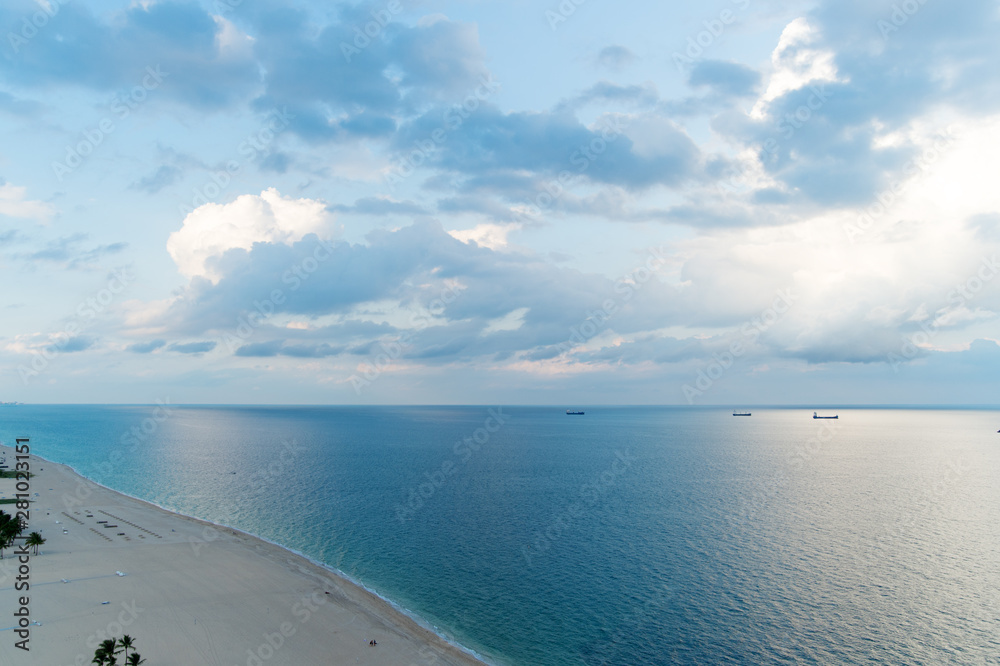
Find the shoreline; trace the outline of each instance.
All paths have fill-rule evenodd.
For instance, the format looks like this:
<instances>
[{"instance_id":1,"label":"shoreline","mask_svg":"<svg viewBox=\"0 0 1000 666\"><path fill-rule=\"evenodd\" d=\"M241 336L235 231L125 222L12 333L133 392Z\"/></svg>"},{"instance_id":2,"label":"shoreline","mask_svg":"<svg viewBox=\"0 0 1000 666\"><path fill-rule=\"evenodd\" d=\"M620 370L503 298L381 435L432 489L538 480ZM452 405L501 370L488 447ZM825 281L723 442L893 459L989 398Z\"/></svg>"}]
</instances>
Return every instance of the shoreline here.
<instances>
[{"instance_id":1,"label":"shoreline","mask_svg":"<svg viewBox=\"0 0 1000 666\"><path fill-rule=\"evenodd\" d=\"M173 663L249 664L308 663L318 655L337 657L336 663L425 666L490 666L484 657L438 632L430 622L335 568L288 547L234 527L190 516L94 482L73 468L31 453L31 516L27 532L40 531L47 540L39 556L31 556L31 604L42 612L33 611L31 654L14 649L15 636L0 626L0 658L3 663L37 663L39 653L45 653L45 663L88 664L93 651L82 640L76 653L59 656L45 630L53 621L33 625L60 600L49 593L51 586L114 577L133 583L140 574L116 567L115 573L106 573L111 552L119 557L137 549L171 545L170 570L157 572L171 579L181 576L191 583L184 588L198 604L212 606L214 625L226 614L239 616L223 623L232 634L257 636L236 653L221 655L212 643L235 643L234 636L205 635L210 652L194 648L200 660L164 661L162 655L176 655L176 643L191 640L190 630L178 627L180 636L162 637L166 625L155 623L160 636L152 641L145 631L123 627L123 633L138 634L138 646L149 665ZM198 581L214 582L221 576L241 578L237 563L257 570L264 566L271 586L240 580L247 603L282 595L291 612L284 623L236 622L256 613L211 603ZM94 618L104 613L109 619L105 624L113 629L122 606L105 602L59 619L58 625L94 625ZM0 588L15 596L10 573L13 547L0 562ZM311 620L314 615L341 616L353 612L350 622L332 631ZM80 527L111 515L117 531L103 533L91 526L96 536L86 535ZM281 593L273 587L273 578L290 587L320 586L310 594ZM14 479L0 479L0 490L6 497L14 493ZM207 552L225 553L220 565L205 562ZM56 559L67 560L56 573L46 565ZM173 647L159 655L152 654L157 642ZM134 571L144 557L124 557ZM14 449L4 444L0 449L12 463ZM314 640L308 645L294 637L308 634ZM115 507L115 514L88 507ZM13 514L14 505L0 505L6 511ZM177 585L172 579L170 589L176 597ZM100 571L104 576L79 576ZM371 636L378 641L376 647L368 644ZM149 523L168 527L144 528ZM166 608L160 615L177 614Z\"/></svg>"}]
</instances>

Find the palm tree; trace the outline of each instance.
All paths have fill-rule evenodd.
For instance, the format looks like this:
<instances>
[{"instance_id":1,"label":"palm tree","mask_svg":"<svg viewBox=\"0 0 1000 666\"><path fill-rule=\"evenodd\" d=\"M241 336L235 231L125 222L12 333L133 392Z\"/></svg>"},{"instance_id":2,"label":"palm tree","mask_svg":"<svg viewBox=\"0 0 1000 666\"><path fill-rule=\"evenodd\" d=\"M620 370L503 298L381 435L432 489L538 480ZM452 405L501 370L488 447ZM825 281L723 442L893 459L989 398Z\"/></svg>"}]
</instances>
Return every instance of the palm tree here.
<instances>
[{"instance_id":1,"label":"palm tree","mask_svg":"<svg viewBox=\"0 0 1000 666\"><path fill-rule=\"evenodd\" d=\"M13 542L21 533L25 526L21 519L10 515L0 510L0 560L3 556L3 549L11 546Z\"/></svg>"},{"instance_id":2,"label":"palm tree","mask_svg":"<svg viewBox=\"0 0 1000 666\"><path fill-rule=\"evenodd\" d=\"M0 559L3 559L3 550L11 546L12 544L13 536L10 534L5 524L0 530Z\"/></svg>"},{"instance_id":3,"label":"palm tree","mask_svg":"<svg viewBox=\"0 0 1000 666\"><path fill-rule=\"evenodd\" d=\"M141 658L139 652L134 652L128 659L126 663L130 666L138 666L146 662L146 660Z\"/></svg>"},{"instance_id":4,"label":"palm tree","mask_svg":"<svg viewBox=\"0 0 1000 666\"><path fill-rule=\"evenodd\" d=\"M38 556L38 550L39 546L44 544L46 541L39 532L31 532L28 536L25 542L26 546L34 546L34 555Z\"/></svg>"},{"instance_id":5,"label":"palm tree","mask_svg":"<svg viewBox=\"0 0 1000 666\"><path fill-rule=\"evenodd\" d=\"M119 641L121 645L124 649L124 655L127 664L129 658L128 651L134 648L134 639L126 633Z\"/></svg>"},{"instance_id":6,"label":"palm tree","mask_svg":"<svg viewBox=\"0 0 1000 666\"><path fill-rule=\"evenodd\" d=\"M118 647L118 641L114 638L104 640L96 650L92 663L100 665L116 666L118 662L116 655L122 651Z\"/></svg>"}]
</instances>

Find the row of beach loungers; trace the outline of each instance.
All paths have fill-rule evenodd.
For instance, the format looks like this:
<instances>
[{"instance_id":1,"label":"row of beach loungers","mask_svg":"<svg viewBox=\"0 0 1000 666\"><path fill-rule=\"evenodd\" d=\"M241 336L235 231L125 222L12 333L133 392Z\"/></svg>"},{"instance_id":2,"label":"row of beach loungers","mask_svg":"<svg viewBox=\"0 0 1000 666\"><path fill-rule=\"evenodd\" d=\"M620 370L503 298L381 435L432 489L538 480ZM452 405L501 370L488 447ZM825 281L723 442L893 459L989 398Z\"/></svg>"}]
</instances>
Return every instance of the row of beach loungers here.
<instances>
[{"instance_id":1,"label":"row of beach loungers","mask_svg":"<svg viewBox=\"0 0 1000 666\"><path fill-rule=\"evenodd\" d=\"M101 513L120 522L128 525L139 531L144 532L159 539L164 537L154 532L125 519L121 518L103 510L97 510ZM106 529L110 529L119 528L118 524L110 524L108 520L98 520L97 523L102 525ZM86 525L83 521L76 517L64 511L62 515L71 520L81 525ZM90 526L90 530L108 541L114 541L106 534ZM130 537L124 532L117 532L116 535L122 537L126 541L131 541ZM85 511L86 518L93 518L96 516L90 511ZM139 538L145 538L145 534L138 534ZM74 514L80 514L77 510Z\"/></svg>"}]
</instances>

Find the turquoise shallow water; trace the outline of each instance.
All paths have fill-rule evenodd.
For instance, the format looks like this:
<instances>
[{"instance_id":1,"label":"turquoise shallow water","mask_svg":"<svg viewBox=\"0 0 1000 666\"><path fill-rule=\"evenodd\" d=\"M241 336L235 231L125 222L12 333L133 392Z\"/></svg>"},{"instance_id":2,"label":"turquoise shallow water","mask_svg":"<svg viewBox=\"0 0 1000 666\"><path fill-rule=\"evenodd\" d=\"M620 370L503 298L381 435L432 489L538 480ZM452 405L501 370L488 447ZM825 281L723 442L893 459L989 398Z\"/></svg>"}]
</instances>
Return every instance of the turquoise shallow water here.
<instances>
[{"instance_id":1,"label":"turquoise shallow water","mask_svg":"<svg viewBox=\"0 0 1000 666\"><path fill-rule=\"evenodd\" d=\"M755 409L751 418L735 418L723 409L589 407L584 417L568 417L560 409L524 407L235 407L19 406L0 408L0 440L29 436L34 453L69 465L100 483L172 509L258 534L342 570L498 664L883 664L998 663L1000 649L1000 410L841 410L837 422L813 421L810 409Z\"/></svg>"}]
</instances>

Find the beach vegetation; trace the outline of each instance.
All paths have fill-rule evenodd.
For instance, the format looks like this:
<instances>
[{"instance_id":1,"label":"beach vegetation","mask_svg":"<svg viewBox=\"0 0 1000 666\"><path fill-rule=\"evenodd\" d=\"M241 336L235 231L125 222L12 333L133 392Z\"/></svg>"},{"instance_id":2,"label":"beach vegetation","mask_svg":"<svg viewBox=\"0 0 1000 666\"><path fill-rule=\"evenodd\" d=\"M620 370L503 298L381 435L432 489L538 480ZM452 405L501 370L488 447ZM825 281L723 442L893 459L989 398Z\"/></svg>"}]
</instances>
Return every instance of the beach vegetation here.
<instances>
[{"instance_id":1,"label":"beach vegetation","mask_svg":"<svg viewBox=\"0 0 1000 666\"><path fill-rule=\"evenodd\" d=\"M3 559L3 550L13 545L14 540L19 537L25 528L25 524L21 518L10 515L3 511L0 511L0 559Z\"/></svg>"},{"instance_id":2,"label":"beach vegetation","mask_svg":"<svg viewBox=\"0 0 1000 666\"><path fill-rule=\"evenodd\" d=\"M146 662L135 649L135 639L126 634L120 639L112 638L104 640L97 648L91 663L100 666L115 666L119 665L118 655L123 655L125 666L138 666ZM133 650L132 655L127 652Z\"/></svg>"},{"instance_id":3,"label":"beach vegetation","mask_svg":"<svg viewBox=\"0 0 1000 666\"><path fill-rule=\"evenodd\" d=\"M35 474L28 472L14 470L4 469L0 471L0 478L22 478L22 479L26 476L30 478L35 476Z\"/></svg>"},{"instance_id":4,"label":"beach vegetation","mask_svg":"<svg viewBox=\"0 0 1000 666\"><path fill-rule=\"evenodd\" d=\"M34 555L38 556L38 550L39 546L44 544L46 541L39 532L31 532L28 536L25 542L25 545L34 548Z\"/></svg>"},{"instance_id":5,"label":"beach vegetation","mask_svg":"<svg viewBox=\"0 0 1000 666\"><path fill-rule=\"evenodd\" d=\"M96 649L92 663L98 666L116 666L118 662L117 657L122 651L116 638L111 638L103 641Z\"/></svg>"}]
</instances>

